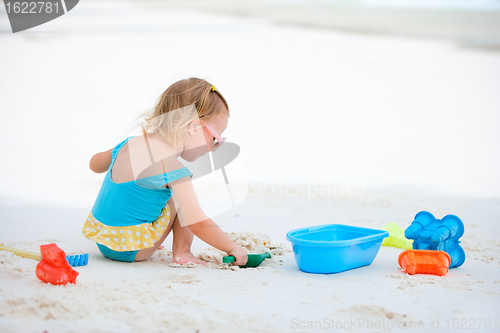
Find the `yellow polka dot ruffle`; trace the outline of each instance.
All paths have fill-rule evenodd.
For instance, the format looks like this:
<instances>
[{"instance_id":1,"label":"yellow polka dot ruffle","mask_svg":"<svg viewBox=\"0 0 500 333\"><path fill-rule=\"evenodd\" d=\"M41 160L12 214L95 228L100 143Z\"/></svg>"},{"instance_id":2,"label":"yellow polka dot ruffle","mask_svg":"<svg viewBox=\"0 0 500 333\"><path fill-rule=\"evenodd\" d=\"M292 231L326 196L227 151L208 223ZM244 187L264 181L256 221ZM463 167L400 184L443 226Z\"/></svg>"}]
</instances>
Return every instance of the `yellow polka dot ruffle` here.
<instances>
[{"instance_id":1,"label":"yellow polka dot ruffle","mask_svg":"<svg viewBox=\"0 0 500 333\"><path fill-rule=\"evenodd\" d=\"M95 219L91 211L82 229L82 234L87 238L116 251L131 251L153 247L155 242L160 239L161 236L166 229L168 225L170 217L170 209L168 204L163 208L159 217L153 223L144 223L136 225L124 227L114 227L108 226Z\"/></svg>"}]
</instances>

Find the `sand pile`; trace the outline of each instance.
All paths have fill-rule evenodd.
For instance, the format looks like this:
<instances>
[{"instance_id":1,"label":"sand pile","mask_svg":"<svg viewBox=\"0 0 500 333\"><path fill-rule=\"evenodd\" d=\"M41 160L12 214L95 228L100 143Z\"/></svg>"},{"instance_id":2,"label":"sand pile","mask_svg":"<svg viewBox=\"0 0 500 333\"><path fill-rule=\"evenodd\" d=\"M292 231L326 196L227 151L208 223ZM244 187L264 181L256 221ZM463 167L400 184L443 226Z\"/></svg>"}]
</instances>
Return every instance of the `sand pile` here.
<instances>
[{"instance_id":1,"label":"sand pile","mask_svg":"<svg viewBox=\"0 0 500 333\"><path fill-rule=\"evenodd\" d=\"M241 232L232 232L226 233L235 243L247 249L248 253L269 253L273 256L263 261L262 266L268 265L274 267L281 264L281 261L274 256L282 256L287 252L291 252L288 246L282 243L277 244L273 244L269 236L265 234L246 231ZM169 266L177 268L188 268L201 267L230 270L239 270L239 266L234 266L222 263L222 257L226 255L226 253L214 248L208 248L204 251L196 256L202 260L207 261L206 265L195 264L190 262L181 265L174 262L170 263Z\"/></svg>"},{"instance_id":2,"label":"sand pile","mask_svg":"<svg viewBox=\"0 0 500 333\"><path fill-rule=\"evenodd\" d=\"M281 256L285 254L285 252L289 252L291 251L286 245L282 243L276 244L272 244L270 237L265 234L249 232L248 230L243 232L231 232L227 234L235 243L247 249L248 253L262 253L266 252L272 255Z\"/></svg>"}]
</instances>

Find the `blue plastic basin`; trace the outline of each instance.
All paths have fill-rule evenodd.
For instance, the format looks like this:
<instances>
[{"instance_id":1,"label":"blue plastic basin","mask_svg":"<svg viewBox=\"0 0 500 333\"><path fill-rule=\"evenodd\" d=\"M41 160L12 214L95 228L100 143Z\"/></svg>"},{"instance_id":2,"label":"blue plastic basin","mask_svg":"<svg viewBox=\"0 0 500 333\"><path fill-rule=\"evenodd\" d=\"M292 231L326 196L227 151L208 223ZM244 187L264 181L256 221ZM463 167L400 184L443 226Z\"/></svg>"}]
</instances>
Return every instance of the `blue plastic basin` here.
<instances>
[{"instance_id":1,"label":"blue plastic basin","mask_svg":"<svg viewBox=\"0 0 500 333\"><path fill-rule=\"evenodd\" d=\"M293 252L298 266L300 270L310 273L337 273L371 264L376 256L381 246L383 239L389 236L389 232L382 230L365 228L338 224L327 224L291 230L287 234L287 240L292 243Z\"/></svg>"}]
</instances>

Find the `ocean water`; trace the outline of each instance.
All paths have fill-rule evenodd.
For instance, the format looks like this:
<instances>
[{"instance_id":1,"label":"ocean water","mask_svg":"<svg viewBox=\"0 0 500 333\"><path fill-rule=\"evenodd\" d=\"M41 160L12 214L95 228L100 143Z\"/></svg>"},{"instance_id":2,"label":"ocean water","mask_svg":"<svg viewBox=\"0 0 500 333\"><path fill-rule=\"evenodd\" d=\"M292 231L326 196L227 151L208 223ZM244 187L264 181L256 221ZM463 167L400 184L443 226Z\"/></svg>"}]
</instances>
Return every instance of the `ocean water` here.
<instances>
[{"instance_id":1,"label":"ocean water","mask_svg":"<svg viewBox=\"0 0 500 333\"><path fill-rule=\"evenodd\" d=\"M302 4L351 5L349 6L371 7L404 8L427 9L435 9L448 10L452 9L457 10L500 10L500 0L270 0L279 3Z\"/></svg>"}]
</instances>

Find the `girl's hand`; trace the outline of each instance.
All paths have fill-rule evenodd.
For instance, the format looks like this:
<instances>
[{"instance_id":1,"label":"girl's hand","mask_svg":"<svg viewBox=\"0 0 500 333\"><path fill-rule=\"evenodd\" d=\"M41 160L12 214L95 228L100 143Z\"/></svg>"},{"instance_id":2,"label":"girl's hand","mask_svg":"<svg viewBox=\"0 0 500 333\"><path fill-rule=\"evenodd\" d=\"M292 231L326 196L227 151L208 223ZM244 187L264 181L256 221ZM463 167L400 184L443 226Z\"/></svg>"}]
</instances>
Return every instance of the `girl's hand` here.
<instances>
[{"instance_id":1,"label":"girl's hand","mask_svg":"<svg viewBox=\"0 0 500 333\"><path fill-rule=\"evenodd\" d=\"M231 263L234 265L244 265L246 264L248 259L247 254L247 250L244 248L238 245L236 245L232 250L228 252L228 255L231 255L235 257L235 262Z\"/></svg>"}]
</instances>

